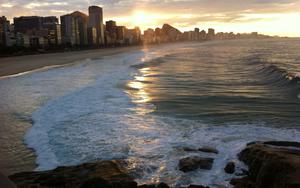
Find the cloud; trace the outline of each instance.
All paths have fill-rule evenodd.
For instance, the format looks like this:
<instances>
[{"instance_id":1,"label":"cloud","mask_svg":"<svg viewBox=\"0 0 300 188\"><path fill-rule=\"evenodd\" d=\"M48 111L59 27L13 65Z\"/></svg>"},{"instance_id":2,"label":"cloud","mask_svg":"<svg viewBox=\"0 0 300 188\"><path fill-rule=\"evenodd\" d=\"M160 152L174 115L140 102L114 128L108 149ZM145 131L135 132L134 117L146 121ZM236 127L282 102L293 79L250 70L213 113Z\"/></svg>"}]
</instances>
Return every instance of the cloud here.
<instances>
[{"instance_id":1,"label":"cloud","mask_svg":"<svg viewBox=\"0 0 300 188\"><path fill-rule=\"evenodd\" d=\"M5 15L10 19L16 16L27 15L58 16L77 10L87 13L88 6L93 5L98 5L104 7L104 14L106 19L115 18L119 18L119 20L131 20L127 19L120 19L123 17L127 17L137 10L143 10L150 14L163 15L167 15L156 19L155 23L160 24L167 22L171 24L180 25L184 27L193 26L199 24L213 23L236 24L250 23L263 21L270 21L278 19L278 14L291 14L300 12L300 0L243 0L239 1L235 0L66 0L62 1L54 0L0 0L0 14ZM123 22L122 24L131 24Z\"/></svg>"}]
</instances>

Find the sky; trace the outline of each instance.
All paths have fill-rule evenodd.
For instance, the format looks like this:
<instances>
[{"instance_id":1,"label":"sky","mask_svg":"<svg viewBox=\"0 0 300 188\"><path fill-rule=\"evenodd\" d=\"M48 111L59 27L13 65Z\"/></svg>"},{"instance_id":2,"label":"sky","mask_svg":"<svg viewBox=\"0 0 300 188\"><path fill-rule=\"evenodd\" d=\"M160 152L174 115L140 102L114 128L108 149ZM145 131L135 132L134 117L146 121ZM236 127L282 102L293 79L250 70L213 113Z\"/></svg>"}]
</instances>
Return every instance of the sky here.
<instances>
[{"instance_id":1,"label":"sky","mask_svg":"<svg viewBox=\"0 0 300 188\"><path fill-rule=\"evenodd\" d=\"M296 37L300 37L300 0L63 0L0 0L0 15L4 15L11 20L15 17L36 15L45 16L60 16L71 12L77 10L87 13L89 5L97 5L104 8L104 20L116 20L118 25L124 25L128 27L140 26L142 30L149 28L161 27L163 23L168 23L176 27L182 31L190 30L196 27L203 29L214 28L218 32L233 32L237 33L252 32L256 31L263 34L285 36Z\"/></svg>"}]
</instances>

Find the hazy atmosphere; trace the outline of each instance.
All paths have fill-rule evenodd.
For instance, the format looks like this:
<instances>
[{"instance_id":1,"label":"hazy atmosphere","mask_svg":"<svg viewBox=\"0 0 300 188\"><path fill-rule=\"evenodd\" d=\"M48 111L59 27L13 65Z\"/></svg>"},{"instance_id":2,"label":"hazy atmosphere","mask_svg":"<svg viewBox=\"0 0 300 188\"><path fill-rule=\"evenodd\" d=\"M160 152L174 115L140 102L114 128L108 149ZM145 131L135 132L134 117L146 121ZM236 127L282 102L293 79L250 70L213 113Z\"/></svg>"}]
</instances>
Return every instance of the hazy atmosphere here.
<instances>
[{"instance_id":1,"label":"hazy atmosphere","mask_svg":"<svg viewBox=\"0 0 300 188\"><path fill-rule=\"evenodd\" d=\"M120 26L122 24L129 27L139 25L142 30L152 27L160 26L164 23L168 23L182 30L188 30L197 26L202 29L206 29L213 26L217 31L230 32L244 32L257 31L264 34L296 37L300 37L300 25L293 23L298 23L300 16L300 0L244 0L241 2L234 0L217 0L213 1L209 0L141 0L139 1L133 0L67 0L63 1L51 0L0 0L0 15L6 15L11 21L14 17L27 15L58 16L77 10L87 13L87 9L88 5L97 5L103 7L105 20L113 19L117 21Z\"/></svg>"}]
</instances>

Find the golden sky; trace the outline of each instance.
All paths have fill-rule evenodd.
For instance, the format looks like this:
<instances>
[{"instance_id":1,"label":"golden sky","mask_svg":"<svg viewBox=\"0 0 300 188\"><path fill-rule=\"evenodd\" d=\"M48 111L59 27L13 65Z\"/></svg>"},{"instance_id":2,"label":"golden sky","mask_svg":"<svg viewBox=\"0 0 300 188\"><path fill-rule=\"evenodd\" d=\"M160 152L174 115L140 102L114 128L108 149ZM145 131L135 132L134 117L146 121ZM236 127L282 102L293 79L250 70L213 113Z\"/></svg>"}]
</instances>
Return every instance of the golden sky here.
<instances>
[{"instance_id":1,"label":"golden sky","mask_svg":"<svg viewBox=\"0 0 300 188\"><path fill-rule=\"evenodd\" d=\"M161 27L162 23L168 23L178 28L182 31L189 30L198 27L201 29L215 28L217 32L248 32L257 31L264 34L286 36L300 37L300 0L66 0L62 1L54 0L0 0L0 15L4 15L11 19L16 16L27 15L36 15L47 16L51 15L58 16L77 10L87 13L87 9L89 5L98 5L104 7L104 12L105 20L115 19L118 25L124 25L129 27L140 26L142 30L149 28Z\"/></svg>"}]
</instances>

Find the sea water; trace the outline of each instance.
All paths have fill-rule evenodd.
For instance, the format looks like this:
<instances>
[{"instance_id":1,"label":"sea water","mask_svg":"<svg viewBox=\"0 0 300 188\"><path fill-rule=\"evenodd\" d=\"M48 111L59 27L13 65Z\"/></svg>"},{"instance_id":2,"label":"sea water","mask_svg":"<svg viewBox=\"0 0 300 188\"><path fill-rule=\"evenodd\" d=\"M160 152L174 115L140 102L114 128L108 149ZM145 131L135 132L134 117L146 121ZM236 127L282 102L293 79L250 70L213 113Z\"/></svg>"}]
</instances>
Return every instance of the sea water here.
<instances>
[{"instance_id":1,"label":"sea water","mask_svg":"<svg viewBox=\"0 0 300 188\"><path fill-rule=\"evenodd\" d=\"M228 185L230 180L234 175L225 174L223 169L228 161L237 161L239 171L246 167L237 160L237 153L243 149L246 143L259 140L281 140L300 141L300 101L299 97L300 49L300 41L286 40L242 40L238 41L217 41L201 43L187 43L157 46L97 59L90 59L68 66L35 72L20 76L0 79L1 111L8 109L9 115L31 123L32 127L26 133L24 141L28 147L33 149L37 155L36 162L38 166L36 170L48 170L63 165L73 165L100 160L123 159L128 162L126 166L140 184L146 183L165 182L173 186L187 185L192 183L211 186L220 185ZM212 170L197 170L193 172L185 173L178 170L178 160L190 156L211 157L215 159ZM214 147L220 151L218 155L198 152L185 152L184 147L198 148L204 146Z\"/></svg>"}]
</instances>

